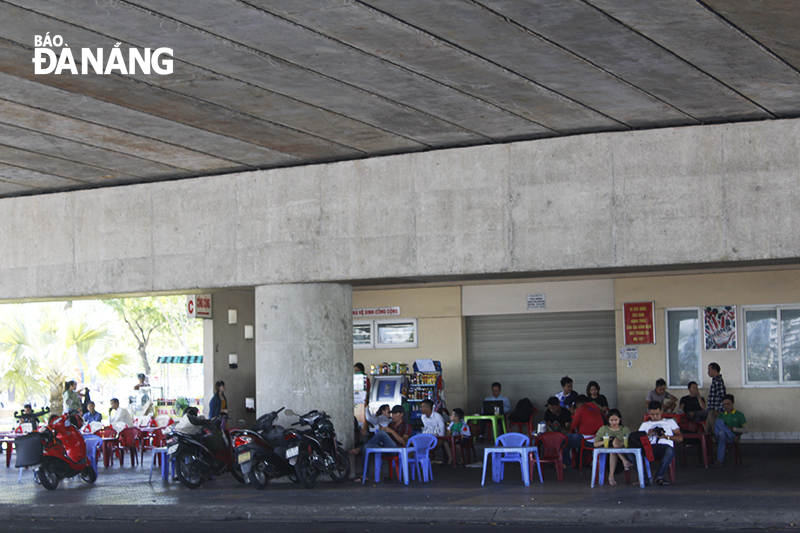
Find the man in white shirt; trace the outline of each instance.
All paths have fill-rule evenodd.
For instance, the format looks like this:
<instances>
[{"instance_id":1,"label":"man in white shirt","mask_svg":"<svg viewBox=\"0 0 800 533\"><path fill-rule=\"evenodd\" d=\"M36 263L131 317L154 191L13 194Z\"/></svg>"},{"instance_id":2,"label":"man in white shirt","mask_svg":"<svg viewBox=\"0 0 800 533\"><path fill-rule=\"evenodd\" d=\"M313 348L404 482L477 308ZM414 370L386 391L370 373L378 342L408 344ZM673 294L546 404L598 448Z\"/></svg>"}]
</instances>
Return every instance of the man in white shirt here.
<instances>
[{"instance_id":1,"label":"man in white shirt","mask_svg":"<svg viewBox=\"0 0 800 533\"><path fill-rule=\"evenodd\" d=\"M433 402L430 400L423 400L420 406L420 410L422 413L421 419L423 423L423 433L430 434L437 436L445 436L445 423L443 417L437 412L433 412Z\"/></svg>"},{"instance_id":2,"label":"man in white shirt","mask_svg":"<svg viewBox=\"0 0 800 533\"><path fill-rule=\"evenodd\" d=\"M661 402L653 401L648 406L650 420L645 422L640 426L639 431L645 432L652 446L654 458L661 462L652 482L658 485L666 485L670 484L662 477L674 459L674 443L683 441L680 430L676 421L671 418L664 419Z\"/></svg>"},{"instance_id":3,"label":"man in white shirt","mask_svg":"<svg viewBox=\"0 0 800 533\"><path fill-rule=\"evenodd\" d=\"M126 409L120 407L118 398L112 398L110 402L109 417L109 424L118 431L127 427L133 427L133 420L130 412Z\"/></svg>"}]
</instances>

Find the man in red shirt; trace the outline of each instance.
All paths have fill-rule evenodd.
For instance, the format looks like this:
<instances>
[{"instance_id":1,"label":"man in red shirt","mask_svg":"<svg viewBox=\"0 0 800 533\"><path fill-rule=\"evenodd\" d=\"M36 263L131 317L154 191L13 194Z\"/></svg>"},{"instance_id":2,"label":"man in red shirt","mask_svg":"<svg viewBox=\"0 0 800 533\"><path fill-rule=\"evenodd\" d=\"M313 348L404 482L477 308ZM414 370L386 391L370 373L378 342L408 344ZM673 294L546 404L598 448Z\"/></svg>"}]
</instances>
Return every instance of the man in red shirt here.
<instances>
[{"instance_id":1,"label":"man in red shirt","mask_svg":"<svg viewBox=\"0 0 800 533\"><path fill-rule=\"evenodd\" d=\"M568 435L569 448L580 449L581 443L584 438L592 442L597 432L605 423L603 415L598 406L591 402L588 397L584 395L580 395L576 402L576 410L573 416L572 423L570 428L574 433Z\"/></svg>"},{"instance_id":2,"label":"man in red shirt","mask_svg":"<svg viewBox=\"0 0 800 533\"><path fill-rule=\"evenodd\" d=\"M402 406L397 405L392 408L391 413L392 420L387 427L377 429L374 436L361 447L352 449L349 454L356 455L360 454L364 447L405 447L409 439L412 435L412 429L410 425L404 422L404 410Z\"/></svg>"}]
</instances>

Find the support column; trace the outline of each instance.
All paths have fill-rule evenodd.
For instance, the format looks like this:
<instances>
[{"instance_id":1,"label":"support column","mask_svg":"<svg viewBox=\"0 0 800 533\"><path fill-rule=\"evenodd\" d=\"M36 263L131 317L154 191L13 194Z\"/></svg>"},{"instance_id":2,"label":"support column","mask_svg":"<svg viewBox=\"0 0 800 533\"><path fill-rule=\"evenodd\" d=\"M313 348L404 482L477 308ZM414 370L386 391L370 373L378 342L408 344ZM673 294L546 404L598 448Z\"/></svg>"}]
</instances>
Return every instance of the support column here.
<instances>
[{"instance_id":1,"label":"support column","mask_svg":"<svg viewBox=\"0 0 800 533\"><path fill-rule=\"evenodd\" d=\"M353 445L353 377L352 290L351 285L331 284L286 284L256 287L256 407L258 416L283 406L300 414L314 409L323 410L332 416L338 438L348 450ZM287 418L282 416L279 423L284 426L297 421L297 417Z\"/></svg>"}]
</instances>

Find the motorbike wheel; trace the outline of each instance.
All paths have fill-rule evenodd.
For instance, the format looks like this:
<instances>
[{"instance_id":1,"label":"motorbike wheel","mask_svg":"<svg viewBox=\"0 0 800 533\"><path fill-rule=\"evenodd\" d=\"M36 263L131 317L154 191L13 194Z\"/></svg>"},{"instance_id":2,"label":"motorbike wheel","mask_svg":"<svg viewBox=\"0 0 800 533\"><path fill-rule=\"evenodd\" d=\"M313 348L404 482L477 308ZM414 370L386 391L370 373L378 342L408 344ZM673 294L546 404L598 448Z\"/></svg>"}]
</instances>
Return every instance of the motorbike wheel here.
<instances>
[{"instance_id":1,"label":"motorbike wheel","mask_svg":"<svg viewBox=\"0 0 800 533\"><path fill-rule=\"evenodd\" d=\"M239 464L237 463L232 466L231 471L232 476L236 479L239 483L246 484L246 480Z\"/></svg>"},{"instance_id":2,"label":"motorbike wheel","mask_svg":"<svg viewBox=\"0 0 800 533\"><path fill-rule=\"evenodd\" d=\"M44 463L38 472L39 481L44 488L48 490L55 490L61 480L50 463Z\"/></svg>"},{"instance_id":3,"label":"motorbike wheel","mask_svg":"<svg viewBox=\"0 0 800 533\"><path fill-rule=\"evenodd\" d=\"M194 464L194 460L190 452L185 451L178 454L176 458L176 466L178 477L182 484L186 487L192 489L196 489L203 485L205 477L203 471Z\"/></svg>"},{"instance_id":4,"label":"motorbike wheel","mask_svg":"<svg viewBox=\"0 0 800 533\"><path fill-rule=\"evenodd\" d=\"M258 462L253 464L248 476L250 483L255 489L260 490L266 489L269 479L263 469L265 465L263 461Z\"/></svg>"},{"instance_id":5,"label":"motorbike wheel","mask_svg":"<svg viewBox=\"0 0 800 533\"><path fill-rule=\"evenodd\" d=\"M93 467L89 464L80 474L80 478L87 483L91 484L95 483L97 478L97 474Z\"/></svg>"},{"instance_id":6,"label":"motorbike wheel","mask_svg":"<svg viewBox=\"0 0 800 533\"><path fill-rule=\"evenodd\" d=\"M344 483L349 479L351 466L348 454L344 451L342 447L337 447L338 460L336 464L336 468L330 472L330 476L333 481L337 483Z\"/></svg>"},{"instance_id":7,"label":"motorbike wheel","mask_svg":"<svg viewBox=\"0 0 800 533\"><path fill-rule=\"evenodd\" d=\"M313 489L315 486L317 478L317 472L311 465L309 456L305 453L301 453L295 464L295 471L300 483L307 489Z\"/></svg>"}]
</instances>

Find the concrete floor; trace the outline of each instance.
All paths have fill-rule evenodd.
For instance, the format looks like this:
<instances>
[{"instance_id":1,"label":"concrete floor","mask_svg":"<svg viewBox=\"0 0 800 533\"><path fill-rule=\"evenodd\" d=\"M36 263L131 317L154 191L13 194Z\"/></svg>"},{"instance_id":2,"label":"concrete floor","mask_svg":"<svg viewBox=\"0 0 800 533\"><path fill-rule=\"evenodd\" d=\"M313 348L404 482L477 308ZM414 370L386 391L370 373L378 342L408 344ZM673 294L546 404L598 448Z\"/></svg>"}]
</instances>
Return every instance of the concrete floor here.
<instances>
[{"instance_id":1,"label":"concrete floor","mask_svg":"<svg viewBox=\"0 0 800 533\"><path fill-rule=\"evenodd\" d=\"M685 467L678 456L677 485L641 488L623 484L590 488L590 469L565 471L565 482L558 482L552 466L544 468L544 484L534 483L525 488L517 470L510 466L502 483L480 486L481 468L434 467L434 481L425 485L414 480L408 487L394 482L337 485L323 480L312 491L287 482L274 483L262 492L239 484L229 474L208 482L199 490L188 490L177 482L162 481L154 471L154 482L148 482L149 456L145 457L145 466L101 468L97 484L90 486L77 479L65 482L51 493L34 484L31 473L24 472L20 483L16 468L0 469L0 478L6 490L0 492L0 519L145 519L157 521L222 520L352 522L423 522L495 524L662 525L732 528L772 527L795 528L800 520L797 504L800 491L797 480L800 473L800 447L789 444L750 444L743 446L744 466L705 470L692 450Z\"/></svg>"}]
</instances>

